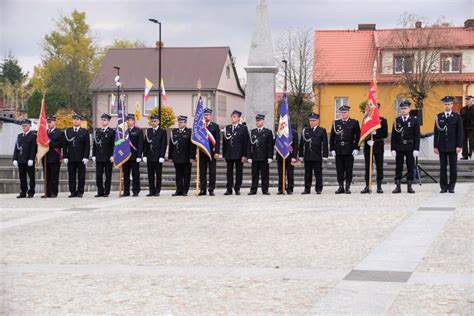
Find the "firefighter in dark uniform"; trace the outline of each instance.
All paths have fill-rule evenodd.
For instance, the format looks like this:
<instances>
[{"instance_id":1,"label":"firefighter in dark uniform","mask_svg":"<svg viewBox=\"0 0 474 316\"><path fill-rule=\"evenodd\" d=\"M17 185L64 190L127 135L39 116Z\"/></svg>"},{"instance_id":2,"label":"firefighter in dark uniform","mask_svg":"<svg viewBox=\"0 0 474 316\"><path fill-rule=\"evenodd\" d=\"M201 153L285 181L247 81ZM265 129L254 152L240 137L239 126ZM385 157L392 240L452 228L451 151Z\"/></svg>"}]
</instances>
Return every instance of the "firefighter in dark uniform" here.
<instances>
[{"instance_id":1,"label":"firefighter in dark uniform","mask_svg":"<svg viewBox=\"0 0 474 316\"><path fill-rule=\"evenodd\" d=\"M23 132L18 135L14 150L13 159L13 165L19 169L20 185L20 193L16 198L26 198L24 197L32 198L35 193L35 157L37 153L37 143L36 138L37 136L35 132L31 131L31 120L26 119L21 122ZM28 186L28 177L29 179L29 189Z\"/></svg>"},{"instance_id":2,"label":"firefighter in dark uniform","mask_svg":"<svg viewBox=\"0 0 474 316\"><path fill-rule=\"evenodd\" d=\"M269 166L273 159L273 152L274 144L272 131L264 127L265 115L257 114L256 117L256 127L250 131L250 143L248 147L248 161L252 166L252 182L250 191L247 195L253 195L257 194L259 178L261 176L261 181L262 193L265 195L269 195Z\"/></svg>"},{"instance_id":3,"label":"firefighter in dark uniform","mask_svg":"<svg viewBox=\"0 0 474 316\"><path fill-rule=\"evenodd\" d=\"M444 104L444 112L439 113L435 119L434 134L434 152L439 155L440 163L440 185L441 189L440 193L444 193L449 192L453 194L457 178L457 158L462 149L463 135L463 127L461 115L452 111L454 98L450 96L446 96L441 100ZM447 166L448 162L450 167L450 178L448 183L447 172Z\"/></svg>"},{"instance_id":4,"label":"firefighter in dark uniform","mask_svg":"<svg viewBox=\"0 0 474 316\"><path fill-rule=\"evenodd\" d=\"M142 161L143 145L143 133L139 128L135 126L135 114L127 114L127 120L128 132L131 149L131 155L129 159L123 164L124 184L124 191L123 196L130 196L130 173L132 176L132 189L133 197L138 197L140 190L140 162Z\"/></svg>"},{"instance_id":5,"label":"firefighter in dark uniform","mask_svg":"<svg viewBox=\"0 0 474 316\"><path fill-rule=\"evenodd\" d=\"M411 102L405 100L400 103L399 107L401 112L401 116L397 117L394 122L392 129L391 142L391 155L396 157L396 170L395 181L396 187L391 193L401 193L401 180L403 176L403 169L404 159L406 159L407 171L407 193L415 193L412 187L413 177L414 179L415 157L419 156L420 134L420 126L417 118L409 115Z\"/></svg>"},{"instance_id":6,"label":"firefighter in dark uniform","mask_svg":"<svg viewBox=\"0 0 474 316\"><path fill-rule=\"evenodd\" d=\"M227 166L227 178L226 191L224 195L232 195L232 189L234 189L236 195L240 195L240 190L243 177L243 163L247 158L248 151L249 135L247 126L240 122L242 112L234 110L231 115L231 124L226 126L224 133L223 146L223 157L225 158ZM234 165L236 171L235 184L234 181Z\"/></svg>"},{"instance_id":7,"label":"firefighter in dark uniform","mask_svg":"<svg viewBox=\"0 0 474 316\"><path fill-rule=\"evenodd\" d=\"M64 143L64 134L62 130L56 128L56 117L52 116L47 118L47 124L48 128L47 130L49 141L49 149L47 153L43 159L46 159L46 170L47 190L47 194L42 196L42 198L56 198L58 194L59 181L60 169L61 162L63 158L62 150Z\"/></svg>"},{"instance_id":8,"label":"firefighter in dark uniform","mask_svg":"<svg viewBox=\"0 0 474 316\"><path fill-rule=\"evenodd\" d=\"M293 194L294 188L294 166L293 164L297 162L298 156L298 135L296 130L292 129L292 142L289 155L285 160L285 164L286 180L285 187L286 193L290 195ZM282 191L283 171L283 159L280 154L276 153L276 157L278 169L278 195L285 193Z\"/></svg>"},{"instance_id":9,"label":"firefighter in dark uniform","mask_svg":"<svg viewBox=\"0 0 474 316\"><path fill-rule=\"evenodd\" d=\"M64 148L64 161L68 169L68 174L70 198L77 197L81 198L84 193L85 180L86 166L89 160L90 146L90 139L89 132L85 129L80 127L83 117L78 114L73 114L73 127L66 129L64 132L65 143ZM77 178L77 184L76 181L76 176Z\"/></svg>"},{"instance_id":10,"label":"firefighter in dark uniform","mask_svg":"<svg viewBox=\"0 0 474 316\"><path fill-rule=\"evenodd\" d=\"M174 128L171 133L169 151L169 159L173 161L175 169L176 192L171 196L187 196L189 190L190 184L192 164L194 161L196 154L196 149L191 140L192 134L192 130L186 126L187 120L187 116L179 115L177 119L178 121L178 128Z\"/></svg>"},{"instance_id":11,"label":"firefighter in dark uniform","mask_svg":"<svg viewBox=\"0 0 474 316\"><path fill-rule=\"evenodd\" d=\"M212 109L208 108L204 108L204 119L208 130L212 136L209 143L210 147L211 159L205 154L199 150L200 178L200 191L199 196L206 195L207 183L207 169L209 169L209 195L214 196L214 192L216 183L216 162L219 157L220 153L220 129L218 124L212 121Z\"/></svg>"},{"instance_id":12,"label":"firefighter in dark uniform","mask_svg":"<svg viewBox=\"0 0 474 316\"><path fill-rule=\"evenodd\" d=\"M464 99L466 100L466 105L462 108L460 112L463 122L464 133L463 134L463 141L462 160L467 160L468 158L472 158L472 153L474 150L474 96L468 96Z\"/></svg>"},{"instance_id":13,"label":"firefighter in dark uniform","mask_svg":"<svg viewBox=\"0 0 474 316\"><path fill-rule=\"evenodd\" d=\"M149 192L146 196L159 196L161 191L162 181L162 169L165 157L167 146L167 134L165 129L160 126L160 119L159 115L153 115L150 117L151 127L145 131L144 152L143 159L147 166L149 186Z\"/></svg>"},{"instance_id":14,"label":"firefighter in dark uniform","mask_svg":"<svg viewBox=\"0 0 474 316\"><path fill-rule=\"evenodd\" d=\"M319 126L320 120L320 116L314 112L309 115L309 126L304 127L301 133L299 152L300 161L304 162L305 171L305 175L304 179L305 183L305 188L302 194L310 194L313 174L315 177L315 190L317 194L321 194L323 189L322 166L322 161L327 159L328 155L328 139L326 129Z\"/></svg>"},{"instance_id":15,"label":"firefighter in dark uniform","mask_svg":"<svg viewBox=\"0 0 474 316\"><path fill-rule=\"evenodd\" d=\"M344 105L338 108L341 114L341 119L335 120L331 131L330 140L330 150L333 157L335 156L337 173L337 179L339 186L338 190L334 193L339 194L343 193L350 194L350 186L352 181L353 173L354 157L358 155L359 148L358 144L360 137L360 130L359 121L349 118L349 106Z\"/></svg>"},{"instance_id":16,"label":"firefighter in dark uniform","mask_svg":"<svg viewBox=\"0 0 474 316\"><path fill-rule=\"evenodd\" d=\"M370 146L373 146L373 160L375 161L377 176L377 193L383 193L382 184L383 176L384 178L383 171L384 143L385 145L384 139L388 137L388 124L386 119L380 116L380 123L381 127L373 132L373 141L369 137L364 143L364 149L365 171L365 176L366 186L361 192L361 194L369 193L369 182ZM377 103L379 109L380 107L380 103Z\"/></svg>"},{"instance_id":17,"label":"firefighter in dark uniform","mask_svg":"<svg viewBox=\"0 0 474 316\"><path fill-rule=\"evenodd\" d=\"M93 146L92 159L96 165L96 183L98 191L96 197L108 197L110 193L113 164L113 159L115 139L115 131L109 127L111 116L105 113L101 115L101 128L96 129L93 141ZM105 188L104 186L103 175L105 172Z\"/></svg>"}]
</instances>

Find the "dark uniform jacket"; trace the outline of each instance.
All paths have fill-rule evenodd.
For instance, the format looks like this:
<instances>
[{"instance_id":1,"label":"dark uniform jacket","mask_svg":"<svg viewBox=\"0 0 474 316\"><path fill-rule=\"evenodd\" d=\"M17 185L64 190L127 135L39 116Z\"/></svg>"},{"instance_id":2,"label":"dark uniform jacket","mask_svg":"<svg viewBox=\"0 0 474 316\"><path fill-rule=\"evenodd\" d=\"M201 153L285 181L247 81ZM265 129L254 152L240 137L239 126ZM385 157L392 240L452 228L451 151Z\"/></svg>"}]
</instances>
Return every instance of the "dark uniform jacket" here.
<instances>
[{"instance_id":1,"label":"dark uniform jacket","mask_svg":"<svg viewBox=\"0 0 474 316\"><path fill-rule=\"evenodd\" d=\"M215 147L210 141L211 156L214 156L214 154L220 154L220 129L218 124L214 122L208 122L210 123L206 126L209 131L213 136L216 142Z\"/></svg>"},{"instance_id":2,"label":"dark uniform jacket","mask_svg":"<svg viewBox=\"0 0 474 316\"><path fill-rule=\"evenodd\" d=\"M463 137L463 126L461 117L458 113L452 112L447 118L444 112L437 114L434 129L434 148L438 148L439 151L446 152L455 152L457 147L462 149Z\"/></svg>"},{"instance_id":3,"label":"dark uniform jacket","mask_svg":"<svg viewBox=\"0 0 474 316\"><path fill-rule=\"evenodd\" d=\"M92 156L96 156L96 161L101 162L106 162L110 161L110 157L112 157L114 152L115 136L115 131L109 127L105 130L102 128L97 129L93 141L93 151Z\"/></svg>"},{"instance_id":4,"label":"dark uniform jacket","mask_svg":"<svg viewBox=\"0 0 474 316\"><path fill-rule=\"evenodd\" d=\"M223 157L227 160L239 160L247 155L248 151L249 135L247 126L240 124L238 124L232 132L232 125L227 125L224 132L223 147Z\"/></svg>"},{"instance_id":5,"label":"dark uniform jacket","mask_svg":"<svg viewBox=\"0 0 474 316\"><path fill-rule=\"evenodd\" d=\"M288 157L285 159L297 159L298 157L298 148L299 150L298 143L299 145L298 136L296 130L292 129L292 145L290 149L290 153ZM282 158L281 156L277 151L276 155L276 159L278 160L282 160Z\"/></svg>"},{"instance_id":6,"label":"dark uniform jacket","mask_svg":"<svg viewBox=\"0 0 474 316\"><path fill-rule=\"evenodd\" d=\"M474 130L474 105L471 105L470 107L466 105L467 106L462 107L460 113L461 116L463 121L463 126L465 130Z\"/></svg>"},{"instance_id":7,"label":"dark uniform jacket","mask_svg":"<svg viewBox=\"0 0 474 316\"><path fill-rule=\"evenodd\" d=\"M186 127L181 133L180 128L174 128L171 133L169 151L169 159L176 163L189 163L190 159L195 159L196 153L195 145L191 141L192 132L191 129Z\"/></svg>"},{"instance_id":8,"label":"dark uniform jacket","mask_svg":"<svg viewBox=\"0 0 474 316\"><path fill-rule=\"evenodd\" d=\"M64 138L64 134L62 130L56 128L50 132L48 132L49 144L49 149L46 155L46 162L49 163L57 163L61 161L63 156L62 153L62 147L63 149L65 139Z\"/></svg>"},{"instance_id":9,"label":"dark uniform jacket","mask_svg":"<svg viewBox=\"0 0 474 316\"><path fill-rule=\"evenodd\" d=\"M337 155L352 155L353 150L359 149L358 143L360 138L360 130L359 121L349 118L345 123L342 119L335 120L333 124L330 137L330 151L335 151Z\"/></svg>"},{"instance_id":10,"label":"dark uniform jacket","mask_svg":"<svg viewBox=\"0 0 474 316\"><path fill-rule=\"evenodd\" d=\"M88 159L90 150L90 139L88 131L83 128L79 128L76 134L73 128L69 128L64 131L65 143L63 152L64 158L69 160L71 162L81 162L84 158Z\"/></svg>"},{"instance_id":11,"label":"dark uniform jacket","mask_svg":"<svg viewBox=\"0 0 474 316\"><path fill-rule=\"evenodd\" d=\"M137 158L142 158L143 148L143 134L141 130L137 127L132 127L134 128L128 129L129 134L129 138L131 145L131 155L130 159L135 162Z\"/></svg>"},{"instance_id":12,"label":"dark uniform jacket","mask_svg":"<svg viewBox=\"0 0 474 316\"><path fill-rule=\"evenodd\" d=\"M314 129L309 126L303 128L301 135L299 147L299 156L303 158L305 162L306 161L322 161L324 157L328 157L328 142L327 133L325 129L319 126Z\"/></svg>"},{"instance_id":13,"label":"dark uniform jacket","mask_svg":"<svg viewBox=\"0 0 474 316\"><path fill-rule=\"evenodd\" d=\"M30 160L35 161L35 157L37 152L37 144L36 140L37 134L30 130L24 137L24 133L20 133L17 137L17 141L14 149L13 160L17 160L21 164L26 164Z\"/></svg>"},{"instance_id":14,"label":"dark uniform jacket","mask_svg":"<svg viewBox=\"0 0 474 316\"><path fill-rule=\"evenodd\" d=\"M259 133L258 128L252 129L250 133L250 144L249 144L247 157L255 161L267 161L267 159L273 159L273 150L274 146L273 141L273 135L272 131L264 127L262 127Z\"/></svg>"},{"instance_id":15,"label":"dark uniform jacket","mask_svg":"<svg viewBox=\"0 0 474 316\"><path fill-rule=\"evenodd\" d=\"M395 119L392 129L391 142L391 150L402 151L411 151L415 150L419 151L420 139L420 126L417 118L415 117L409 116L406 122L404 122L401 116Z\"/></svg>"},{"instance_id":16,"label":"dark uniform jacket","mask_svg":"<svg viewBox=\"0 0 474 316\"><path fill-rule=\"evenodd\" d=\"M149 128L145 131L144 144L144 156L148 158L146 159L151 162L155 162L159 161L159 158L165 158L166 151L167 145L167 134L165 129L158 127L155 132L154 128Z\"/></svg>"},{"instance_id":17,"label":"dark uniform jacket","mask_svg":"<svg viewBox=\"0 0 474 316\"><path fill-rule=\"evenodd\" d=\"M375 133L373 136L374 145L373 146L373 153L375 154L379 154L384 152L384 139L388 137L388 124L386 119L382 117L380 117L381 125L381 127L375 131ZM368 152L370 151L370 147L367 143L368 140L371 140L369 136L366 141L364 143L364 152Z\"/></svg>"}]
</instances>

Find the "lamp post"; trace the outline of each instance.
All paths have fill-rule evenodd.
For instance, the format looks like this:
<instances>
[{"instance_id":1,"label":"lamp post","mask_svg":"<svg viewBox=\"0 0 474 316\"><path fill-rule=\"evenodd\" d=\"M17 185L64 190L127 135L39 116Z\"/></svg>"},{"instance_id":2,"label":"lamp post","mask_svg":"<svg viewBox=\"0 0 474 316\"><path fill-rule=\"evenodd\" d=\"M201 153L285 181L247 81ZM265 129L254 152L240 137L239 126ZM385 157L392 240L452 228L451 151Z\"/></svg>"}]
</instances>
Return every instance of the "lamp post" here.
<instances>
[{"instance_id":1,"label":"lamp post","mask_svg":"<svg viewBox=\"0 0 474 316\"><path fill-rule=\"evenodd\" d=\"M162 56L162 50L161 31L161 23L157 19L149 18L148 20L153 23L158 24L159 28L159 66L158 85L158 114L161 121L161 109L162 99L161 92L162 94L161 81L161 72L162 68L161 64Z\"/></svg>"},{"instance_id":2,"label":"lamp post","mask_svg":"<svg viewBox=\"0 0 474 316\"><path fill-rule=\"evenodd\" d=\"M284 69L285 73L284 80L284 90L286 93L287 89L287 67L288 61L286 60L282 60L282 61L284 64Z\"/></svg>"}]
</instances>

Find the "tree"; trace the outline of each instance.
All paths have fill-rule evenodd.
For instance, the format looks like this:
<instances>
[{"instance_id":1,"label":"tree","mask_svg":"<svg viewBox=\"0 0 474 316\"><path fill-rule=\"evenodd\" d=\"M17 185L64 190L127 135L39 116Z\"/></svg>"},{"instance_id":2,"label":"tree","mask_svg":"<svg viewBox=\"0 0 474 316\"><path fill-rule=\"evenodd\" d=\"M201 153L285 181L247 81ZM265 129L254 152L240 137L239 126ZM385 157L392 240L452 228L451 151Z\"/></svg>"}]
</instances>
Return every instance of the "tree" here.
<instances>
[{"instance_id":1,"label":"tree","mask_svg":"<svg viewBox=\"0 0 474 316\"><path fill-rule=\"evenodd\" d=\"M176 120L176 116L171 106L162 105L161 108L161 113L160 124L162 128L169 128L173 126L175 124ZM147 117L151 117L151 115L158 114L158 107L154 107L151 111L150 109L149 116ZM149 124L151 124L150 119L148 119Z\"/></svg>"},{"instance_id":2,"label":"tree","mask_svg":"<svg viewBox=\"0 0 474 316\"><path fill-rule=\"evenodd\" d=\"M61 16L56 23L56 30L48 34L44 37L42 63L35 67L32 83L35 90L39 90L40 92L53 93L57 96L61 96L57 104L53 104L52 106L64 105L65 104L76 112L90 116L91 110L91 96L89 90L89 86L94 74L94 63L97 53L97 48L89 34L89 26L86 22L86 13L75 10L68 16Z\"/></svg>"},{"instance_id":3,"label":"tree","mask_svg":"<svg viewBox=\"0 0 474 316\"><path fill-rule=\"evenodd\" d=\"M454 43L446 34L443 28L447 27L448 23L442 21L438 21L430 25L428 20L413 14L405 13L400 19L401 29L393 30L387 38L388 42L393 49L395 49L398 56L398 62L396 65L401 73L400 79L396 84L401 83L406 86L408 94L414 102L417 109L422 110L426 98L435 85L442 83L438 80L440 68L441 52L446 49L452 47Z\"/></svg>"},{"instance_id":4,"label":"tree","mask_svg":"<svg viewBox=\"0 0 474 316\"><path fill-rule=\"evenodd\" d=\"M45 94L45 101L46 111L47 115L51 115L57 112L59 109L67 107L66 101L63 95L57 91L53 90ZM27 109L28 117L39 117L43 95L39 90L34 90L30 96L27 101Z\"/></svg>"},{"instance_id":5,"label":"tree","mask_svg":"<svg viewBox=\"0 0 474 316\"><path fill-rule=\"evenodd\" d=\"M11 85L23 84L27 78L27 73L23 73L22 68L18 65L18 60L9 54L3 61L0 65L0 82L4 83L8 81Z\"/></svg>"},{"instance_id":6,"label":"tree","mask_svg":"<svg viewBox=\"0 0 474 316\"><path fill-rule=\"evenodd\" d=\"M132 41L125 39L115 39L111 45L106 46L99 49L96 60L94 61L95 65L94 67L95 71L97 71L102 63L109 49L114 48L146 48L146 44L143 42L139 40Z\"/></svg>"},{"instance_id":7,"label":"tree","mask_svg":"<svg viewBox=\"0 0 474 316\"><path fill-rule=\"evenodd\" d=\"M280 60L287 60L288 102L292 127L298 130L302 128L307 119L307 115L311 111L313 104L311 101L313 95L312 86L313 50L313 38L311 29L307 28L294 29L288 27L280 37L277 43L277 55L279 59L279 84L283 89L285 72L284 63Z\"/></svg>"},{"instance_id":8,"label":"tree","mask_svg":"<svg viewBox=\"0 0 474 316\"><path fill-rule=\"evenodd\" d=\"M14 110L24 110L24 101L28 96L29 92L25 84L27 77L27 73L23 73L22 67L21 69L16 58L9 54L0 65L0 97L5 107Z\"/></svg>"}]
</instances>

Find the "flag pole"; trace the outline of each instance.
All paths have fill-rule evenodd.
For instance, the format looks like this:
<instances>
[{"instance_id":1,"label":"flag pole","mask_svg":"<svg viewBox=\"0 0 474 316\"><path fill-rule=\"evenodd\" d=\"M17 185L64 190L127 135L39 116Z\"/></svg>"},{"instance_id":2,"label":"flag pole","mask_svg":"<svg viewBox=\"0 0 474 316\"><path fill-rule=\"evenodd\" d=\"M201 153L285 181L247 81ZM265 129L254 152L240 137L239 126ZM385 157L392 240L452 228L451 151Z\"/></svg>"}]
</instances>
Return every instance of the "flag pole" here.
<instances>
[{"instance_id":1,"label":"flag pole","mask_svg":"<svg viewBox=\"0 0 474 316\"><path fill-rule=\"evenodd\" d=\"M371 139L372 145L370 146L370 150L369 167L369 172L368 185L369 193L371 193L372 178L373 164L373 145L374 147L373 138L373 133L371 133Z\"/></svg>"},{"instance_id":2,"label":"flag pole","mask_svg":"<svg viewBox=\"0 0 474 316\"><path fill-rule=\"evenodd\" d=\"M44 180L44 195L46 198L48 194L47 185L47 152L46 154L43 158L43 170L44 176L43 174ZM45 93L44 91L43 96L42 104L45 104L45 95L46 91ZM45 110L46 112L46 109ZM49 149L48 150L49 152Z\"/></svg>"},{"instance_id":3,"label":"flag pole","mask_svg":"<svg viewBox=\"0 0 474 316\"><path fill-rule=\"evenodd\" d=\"M282 173L282 193L285 194L286 182L286 158L282 157L283 158Z\"/></svg>"},{"instance_id":4,"label":"flag pole","mask_svg":"<svg viewBox=\"0 0 474 316\"><path fill-rule=\"evenodd\" d=\"M197 147L196 156L196 191L195 195L198 196L200 188L200 150L199 146L195 146ZM197 83L198 95L198 101L201 96L201 81L199 78Z\"/></svg>"},{"instance_id":5,"label":"flag pole","mask_svg":"<svg viewBox=\"0 0 474 316\"><path fill-rule=\"evenodd\" d=\"M122 197L123 181L123 168L124 167L120 166L119 179L119 197Z\"/></svg>"}]
</instances>

